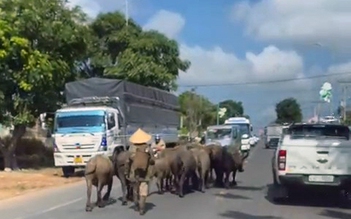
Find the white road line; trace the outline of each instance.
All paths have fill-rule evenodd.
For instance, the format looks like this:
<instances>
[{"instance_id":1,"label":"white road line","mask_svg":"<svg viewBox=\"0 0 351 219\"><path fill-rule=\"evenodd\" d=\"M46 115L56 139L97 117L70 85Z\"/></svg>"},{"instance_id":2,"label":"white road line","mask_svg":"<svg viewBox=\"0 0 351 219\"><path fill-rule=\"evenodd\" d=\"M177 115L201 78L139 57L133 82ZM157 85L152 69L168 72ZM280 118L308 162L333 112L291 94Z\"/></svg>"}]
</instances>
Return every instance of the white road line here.
<instances>
[{"instance_id":1,"label":"white road line","mask_svg":"<svg viewBox=\"0 0 351 219\"><path fill-rule=\"evenodd\" d=\"M25 219L35 217L45 213L47 213L54 210L70 205L80 201L83 200L83 196L82 198L78 198L61 204L57 205L54 206L49 208L42 211L39 211L35 213L28 215L24 217L18 217L14 219Z\"/></svg>"},{"instance_id":2,"label":"white road line","mask_svg":"<svg viewBox=\"0 0 351 219\"><path fill-rule=\"evenodd\" d=\"M13 218L16 219L27 219L39 216L40 215L50 212L57 209L62 208L67 206L78 202L84 199L84 197L82 197L60 204L54 206L41 211L38 211L32 214L31 214L21 217ZM119 185L114 186L114 188L120 188L120 183L117 184Z\"/></svg>"},{"instance_id":3,"label":"white road line","mask_svg":"<svg viewBox=\"0 0 351 219\"><path fill-rule=\"evenodd\" d=\"M43 214L57 209L60 208L64 207L68 205L73 204L82 200L83 200L83 197L79 198L78 198L68 202L57 205L52 207L40 212L40 214Z\"/></svg>"}]
</instances>

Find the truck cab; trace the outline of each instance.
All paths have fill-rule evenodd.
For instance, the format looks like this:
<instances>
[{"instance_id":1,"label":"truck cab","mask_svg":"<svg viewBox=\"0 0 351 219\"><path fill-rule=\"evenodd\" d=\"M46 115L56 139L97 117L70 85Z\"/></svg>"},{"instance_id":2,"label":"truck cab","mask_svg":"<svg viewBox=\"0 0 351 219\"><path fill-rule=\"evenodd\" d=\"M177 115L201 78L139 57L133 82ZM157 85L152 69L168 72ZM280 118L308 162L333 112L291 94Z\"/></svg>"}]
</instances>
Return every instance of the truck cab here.
<instances>
[{"instance_id":1,"label":"truck cab","mask_svg":"<svg viewBox=\"0 0 351 219\"><path fill-rule=\"evenodd\" d=\"M241 136L239 127L231 125L217 125L213 126L209 126L207 129L205 137L205 144L207 145L215 143L219 144L223 147L228 146L235 146L239 148L241 147Z\"/></svg>"},{"instance_id":2,"label":"truck cab","mask_svg":"<svg viewBox=\"0 0 351 219\"><path fill-rule=\"evenodd\" d=\"M248 119L244 117L233 117L227 119L224 124L227 125L232 125L238 127L240 131L241 137L241 151L245 152L249 152L251 148L252 141L251 138L253 129L249 119Z\"/></svg>"},{"instance_id":3,"label":"truck cab","mask_svg":"<svg viewBox=\"0 0 351 219\"><path fill-rule=\"evenodd\" d=\"M101 105L99 106L87 106L86 104L80 105L71 104L68 107L57 110L55 114L53 134L52 132L54 151L54 156L55 166L62 168L63 173L66 177L74 173L75 168L80 167L84 167L90 158L97 154L104 154L110 157L119 146L123 151L126 147L125 140L121 135L123 132L121 124L121 118L118 109L108 106Z\"/></svg>"}]
</instances>

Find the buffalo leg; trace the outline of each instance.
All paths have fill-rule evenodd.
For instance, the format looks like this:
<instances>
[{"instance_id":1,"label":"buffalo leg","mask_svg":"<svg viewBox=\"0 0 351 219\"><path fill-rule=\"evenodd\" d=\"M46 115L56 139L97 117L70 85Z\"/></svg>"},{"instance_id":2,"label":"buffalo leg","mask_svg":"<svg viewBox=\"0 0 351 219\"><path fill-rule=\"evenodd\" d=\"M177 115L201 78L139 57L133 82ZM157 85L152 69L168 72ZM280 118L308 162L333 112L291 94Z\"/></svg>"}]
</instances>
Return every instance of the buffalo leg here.
<instances>
[{"instance_id":1,"label":"buffalo leg","mask_svg":"<svg viewBox=\"0 0 351 219\"><path fill-rule=\"evenodd\" d=\"M237 184L236 180L236 176L237 170L235 170L237 169L233 170L233 178L231 184L232 186L236 186Z\"/></svg>"},{"instance_id":2,"label":"buffalo leg","mask_svg":"<svg viewBox=\"0 0 351 219\"><path fill-rule=\"evenodd\" d=\"M173 187L176 194L179 194L179 184L180 176L178 175L174 175L173 182Z\"/></svg>"},{"instance_id":3,"label":"buffalo leg","mask_svg":"<svg viewBox=\"0 0 351 219\"><path fill-rule=\"evenodd\" d=\"M127 180L126 179L126 183L127 187L126 185L127 189L127 200L132 201L133 201L133 187L129 181Z\"/></svg>"},{"instance_id":4,"label":"buffalo leg","mask_svg":"<svg viewBox=\"0 0 351 219\"><path fill-rule=\"evenodd\" d=\"M186 177L186 172L183 172L180 177L178 185L178 193L179 197L182 197L180 198L184 197L184 184Z\"/></svg>"},{"instance_id":5,"label":"buffalo leg","mask_svg":"<svg viewBox=\"0 0 351 219\"><path fill-rule=\"evenodd\" d=\"M209 189L210 178L209 180L210 176L210 173L208 173L212 171L206 171L204 175L204 185L206 189Z\"/></svg>"},{"instance_id":6,"label":"buffalo leg","mask_svg":"<svg viewBox=\"0 0 351 219\"><path fill-rule=\"evenodd\" d=\"M223 175L224 175L222 170L219 169L221 168L215 168L216 179L215 182L216 186L221 187L223 186Z\"/></svg>"},{"instance_id":7,"label":"buffalo leg","mask_svg":"<svg viewBox=\"0 0 351 219\"><path fill-rule=\"evenodd\" d=\"M158 191L159 194L163 194L163 178L161 176L157 176L156 183Z\"/></svg>"},{"instance_id":8,"label":"buffalo leg","mask_svg":"<svg viewBox=\"0 0 351 219\"><path fill-rule=\"evenodd\" d=\"M122 196L122 205L127 205L128 202L127 201L128 196L127 198L128 194L129 195L128 187L126 178L123 175L123 179L122 177L120 181L121 182Z\"/></svg>"},{"instance_id":9,"label":"buffalo leg","mask_svg":"<svg viewBox=\"0 0 351 219\"><path fill-rule=\"evenodd\" d=\"M226 171L225 174L224 187L227 189L231 188L230 187L230 181L229 180L231 171L230 173L230 171Z\"/></svg>"},{"instance_id":10,"label":"buffalo leg","mask_svg":"<svg viewBox=\"0 0 351 219\"><path fill-rule=\"evenodd\" d=\"M98 183L97 190L97 200L96 205L100 208L104 207L101 195L103 187L103 185L101 181L101 179Z\"/></svg>"},{"instance_id":11,"label":"buffalo leg","mask_svg":"<svg viewBox=\"0 0 351 219\"><path fill-rule=\"evenodd\" d=\"M174 176L170 175L166 178L166 190L171 192L172 191L172 187L173 185L172 180L173 178L172 177Z\"/></svg>"},{"instance_id":12,"label":"buffalo leg","mask_svg":"<svg viewBox=\"0 0 351 219\"><path fill-rule=\"evenodd\" d=\"M128 188L128 182L126 178L127 178L125 174L125 168L127 167L121 168L123 167L118 168L117 166L117 174L116 174L119 179L121 184L122 196L122 205L127 205L128 201L127 203L129 193Z\"/></svg>"},{"instance_id":13,"label":"buffalo leg","mask_svg":"<svg viewBox=\"0 0 351 219\"><path fill-rule=\"evenodd\" d=\"M207 189L207 187L206 183L207 179L206 175L207 171L200 171L202 172L201 175L200 188L198 189L202 192L205 192L205 186Z\"/></svg>"},{"instance_id":14,"label":"buffalo leg","mask_svg":"<svg viewBox=\"0 0 351 219\"><path fill-rule=\"evenodd\" d=\"M90 180L86 180L87 188L87 195L86 210L88 212L92 211L93 208L91 202L92 186L92 181Z\"/></svg>"},{"instance_id":15,"label":"buffalo leg","mask_svg":"<svg viewBox=\"0 0 351 219\"><path fill-rule=\"evenodd\" d=\"M139 184L141 183L137 182L134 182L133 185L133 198L135 211L139 211Z\"/></svg>"},{"instance_id":16,"label":"buffalo leg","mask_svg":"<svg viewBox=\"0 0 351 219\"><path fill-rule=\"evenodd\" d=\"M111 178L108 182L108 183L107 187L108 185L107 191L103 197L103 201L108 201L110 197L111 192L113 183L113 179L111 176Z\"/></svg>"}]
</instances>

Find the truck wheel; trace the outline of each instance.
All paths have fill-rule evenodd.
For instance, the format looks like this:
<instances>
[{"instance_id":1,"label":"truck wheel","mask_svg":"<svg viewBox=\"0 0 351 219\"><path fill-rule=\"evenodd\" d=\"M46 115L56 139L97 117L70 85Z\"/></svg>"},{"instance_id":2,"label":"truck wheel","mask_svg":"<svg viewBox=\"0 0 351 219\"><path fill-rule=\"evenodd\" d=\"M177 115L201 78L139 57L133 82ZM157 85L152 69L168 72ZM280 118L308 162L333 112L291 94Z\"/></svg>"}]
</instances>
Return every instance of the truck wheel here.
<instances>
[{"instance_id":1,"label":"truck wheel","mask_svg":"<svg viewBox=\"0 0 351 219\"><path fill-rule=\"evenodd\" d=\"M64 166L66 167L62 167L63 176L67 178L73 175L74 175L75 171L75 167L71 166Z\"/></svg>"}]
</instances>

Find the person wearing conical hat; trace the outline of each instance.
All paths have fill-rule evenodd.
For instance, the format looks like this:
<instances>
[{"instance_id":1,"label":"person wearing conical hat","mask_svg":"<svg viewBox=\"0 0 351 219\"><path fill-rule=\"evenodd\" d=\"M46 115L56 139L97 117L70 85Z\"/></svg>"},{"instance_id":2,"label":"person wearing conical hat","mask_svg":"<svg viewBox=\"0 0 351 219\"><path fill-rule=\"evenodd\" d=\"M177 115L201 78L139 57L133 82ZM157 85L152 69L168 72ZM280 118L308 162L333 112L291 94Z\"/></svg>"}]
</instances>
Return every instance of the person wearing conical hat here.
<instances>
[{"instance_id":1,"label":"person wearing conical hat","mask_svg":"<svg viewBox=\"0 0 351 219\"><path fill-rule=\"evenodd\" d=\"M153 155L149 145L149 143L152 139L152 136L147 133L140 128L134 133L133 133L129 139L130 145L129 149L130 153L130 157L127 161L125 171L126 177L135 185L139 185L139 187L133 187L139 190L139 203L135 203L137 210L139 210L140 215L143 215L145 212L145 205L149 190L149 182L151 179L153 174L151 165L154 165Z\"/></svg>"}]
</instances>

